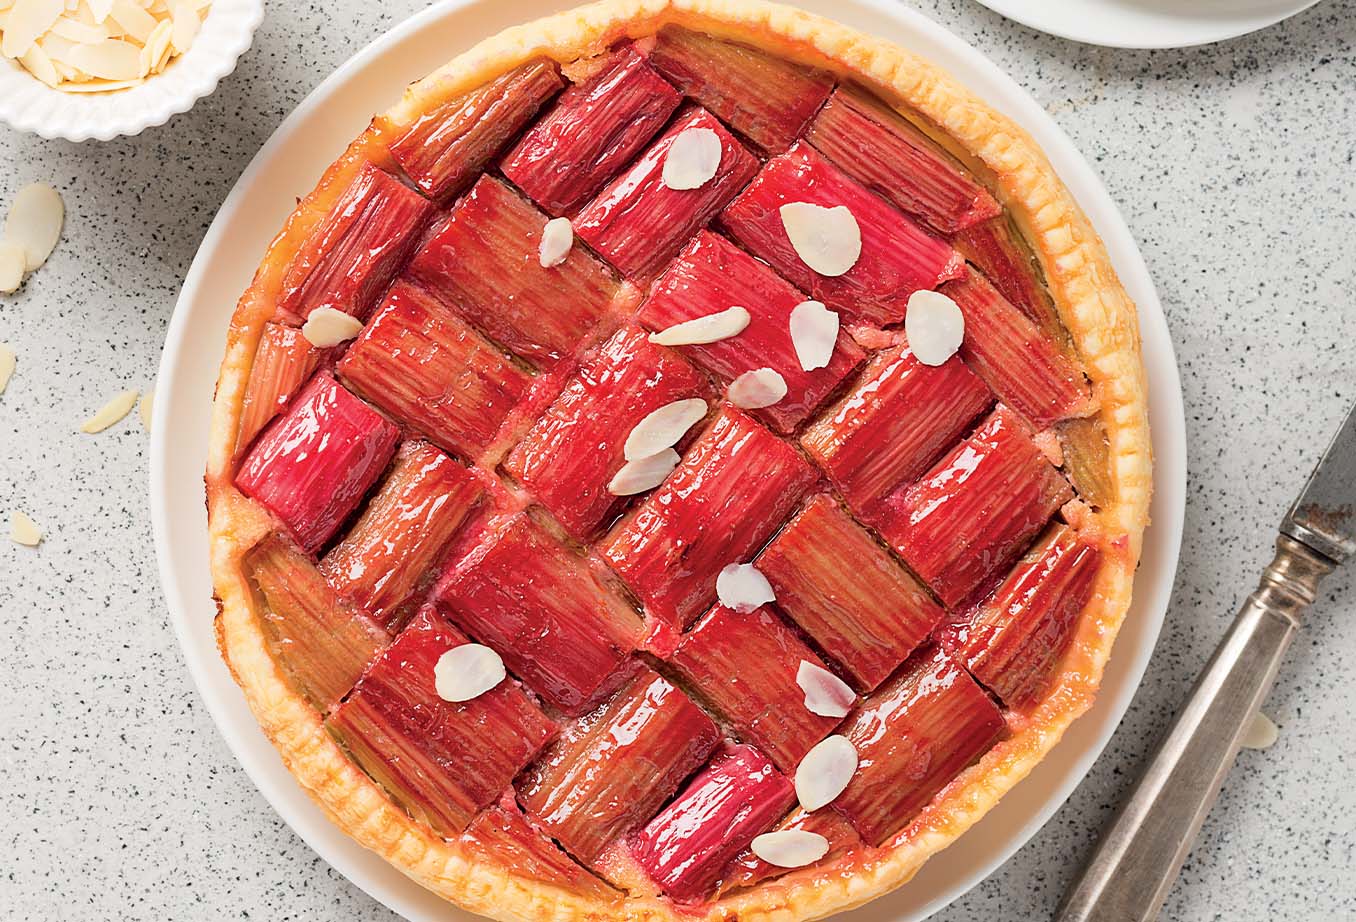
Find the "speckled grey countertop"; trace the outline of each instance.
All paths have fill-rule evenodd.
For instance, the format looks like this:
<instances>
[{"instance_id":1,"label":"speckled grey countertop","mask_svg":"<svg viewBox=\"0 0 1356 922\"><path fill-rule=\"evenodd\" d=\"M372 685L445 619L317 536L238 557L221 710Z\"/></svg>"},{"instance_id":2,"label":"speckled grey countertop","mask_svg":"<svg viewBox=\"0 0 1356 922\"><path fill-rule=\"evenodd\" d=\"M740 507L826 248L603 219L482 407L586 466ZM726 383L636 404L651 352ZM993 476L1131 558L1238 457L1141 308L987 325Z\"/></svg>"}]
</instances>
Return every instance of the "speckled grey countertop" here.
<instances>
[{"instance_id":1,"label":"speckled grey countertop","mask_svg":"<svg viewBox=\"0 0 1356 922\"><path fill-rule=\"evenodd\" d=\"M215 95L163 128L107 144L47 142L0 127L0 203L29 181L48 181L63 191L69 212L65 237L51 260L17 296L0 297L0 338L20 351L19 373L0 401L0 512L22 507L48 530L38 551L0 545L0 918L48 920L393 919L323 862L278 819L233 760L190 684L156 582L146 497L147 439L134 419L96 437L77 434L78 423L119 389L150 385L178 287L213 213L254 152L288 111L336 65L422 4L417 0L299 4L274 1L252 49ZM1142 689L1107 751L1069 802L1018 855L939 919L1047 919L1069 878L1264 563L1277 519L1356 390L1356 0L1330 0L1268 31L1213 47L1152 53L1091 48L1032 33L966 0L921 0L916 5L986 53L1041 101L1099 169L1141 246L1164 302L1183 374L1191 452L1186 534L1172 610ZM1349 663L1356 655L1356 569L1329 582L1266 707L1281 726L1280 742L1267 752L1244 752L1166 909L1168 920L1356 919L1356 752Z\"/></svg>"}]
</instances>

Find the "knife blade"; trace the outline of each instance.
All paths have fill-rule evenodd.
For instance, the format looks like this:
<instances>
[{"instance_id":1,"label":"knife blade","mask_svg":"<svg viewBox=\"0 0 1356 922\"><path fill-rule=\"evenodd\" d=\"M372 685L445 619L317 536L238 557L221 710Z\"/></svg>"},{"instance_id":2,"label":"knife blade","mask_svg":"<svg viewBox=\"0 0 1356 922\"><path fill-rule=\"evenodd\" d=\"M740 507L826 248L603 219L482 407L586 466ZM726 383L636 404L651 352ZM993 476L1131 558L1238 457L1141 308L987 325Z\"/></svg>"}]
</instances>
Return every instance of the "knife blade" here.
<instances>
[{"instance_id":1,"label":"knife blade","mask_svg":"<svg viewBox=\"0 0 1356 922\"><path fill-rule=\"evenodd\" d=\"M1287 513L1281 525L1282 532L1339 564L1356 553L1356 406L1354 406L1339 429L1295 502Z\"/></svg>"}]
</instances>

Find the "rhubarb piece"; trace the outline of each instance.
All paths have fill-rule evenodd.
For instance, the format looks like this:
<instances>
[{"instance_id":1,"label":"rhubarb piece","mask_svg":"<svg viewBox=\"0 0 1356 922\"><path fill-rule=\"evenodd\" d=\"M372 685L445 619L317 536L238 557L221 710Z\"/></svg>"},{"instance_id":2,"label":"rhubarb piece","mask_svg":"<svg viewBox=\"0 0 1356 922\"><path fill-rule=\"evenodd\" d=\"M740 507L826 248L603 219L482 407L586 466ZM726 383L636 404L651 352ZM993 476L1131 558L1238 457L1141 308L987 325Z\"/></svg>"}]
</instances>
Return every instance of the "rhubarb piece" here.
<instances>
[{"instance_id":1,"label":"rhubarb piece","mask_svg":"<svg viewBox=\"0 0 1356 922\"><path fill-rule=\"evenodd\" d=\"M244 451L264 427L285 407L292 396L329 355L331 351L314 347L296 327L270 322L265 324L255 355L243 399L237 441L237 451Z\"/></svg>"},{"instance_id":2,"label":"rhubarb piece","mask_svg":"<svg viewBox=\"0 0 1356 922\"><path fill-rule=\"evenodd\" d=\"M1089 387L1080 368L1051 342L1029 318L1011 304L982 276L971 269L963 277L944 286L942 292L959 306L964 317L965 334L960 353L965 362L1009 405L1041 429L1061 420L1086 414L1092 407Z\"/></svg>"},{"instance_id":3,"label":"rhubarb piece","mask_svg":"<svg viewBox=\"0 0 1356 922\"><path fill-rule=\"evenodd\" d=\"M954 608L991 579L1007 570L1059 507L1073 497L1067 482L1036 447L1025 425L1010 411L1000 405L973 435L942 459L920 482L888 498L879 531L949 608Z\"/></svg>"},{"instance_id":4,"label":"rhubarb piece","mask_svg":"<svg viewBox=\"0 0 1356 922\"><path fill-rule=\"evenodd\" d=\"M436 694L434 665L446 651L469 641L430 606L424 606L385 651L369 666L351 693L326 721L327 728L348 751L355 761L416 819L427 823L437 834L452 837L464 831L477 812L493 802L554 732L554 725L513 681L502 682L493 690L465 703L448 703Z\"/></svg>"},{"instance_id":5,"label":"rhubarb piece","mask_svg":"<svg viewBox=\"0 0 1356 922\"><path fill-rule=\"evenodd\" d=\"M645 667L614 699L589 716L565 728L560 738L548 748L519 782L519 800L570 853L585 863L593 862L609 843L646 823L691 773L703 764L719 742L719 733L714 723L676 687Z\"/></svg>"},{"instance_id":6,"label":"rhubarb piece","mask_svg":"<svg viewBox=\"0 0 1356 922\"><path fill-rule=\"evenodd\" d=\"M830 848L820 861L829 861L862 843L853 827L844 817L833 810L825 809L810 813L798 807L775 829L779 831L795 830L813 833L825 837ZM753 886L763 881L788 873L791 869L772 865L758 857L750 850L746 850L737 857L724 872L717 896L723 896L732 891Z\"/></svg>"},{"instance_id":7,"label":"rhubarb piece","mask_svg":"<svg viewBox=\"0 0 1356 922\"><path fill-rule=\"evenodd\" d=\"M440 555L483 495L483 489L470 471L425 442L406 442L401 448L383 485L343 540L328 552L320 569L339 593L368 611L388 628L396 628L407 613L405 603L431 580L432 571Z\"/></svg>"},{"instance_id":8,"label":"rhubarb piece","mask_svg":"<svg viewBox=\"0 0 1356 922\"><path fill-rule=\"evenodd\" d=\"M1071 340L1045 287L1044 278L1029 249L1008 217L1000 216L967 228L950 239L954 247L988 279L1007 300L1030 318L1050 340L1065 349Z\"/></svg>"},{"instance_id":9,"label":"rhubarb piece","mask_svg":"<svg viewBox=\"0 0 1356 922\"><path fill-rule=\"evenodd\" d=\"M826 494L815 496L757 558L756 564L773 586L777 605L834 661L859 690L870 690L882 682L925 639L943 618L943 610L902 566Z\"/></svg>"},{"instance_id":10,"label":"rhubarb piece","mask_svg":"<svg viewBox=\"0 0 1356 922\"><path fill-rule=\"evenodd\" d=\"M632 429L651 412L674 401L703 395L707 386L699 374L670 350L649 343L642 331L626 327L614 334L592 361L573 376L560 395L504 463L508 473L532 490L536 497L574 537L585 541L618 512L624 500L608 491L608 483L625 465L624 446Z\"/></svg>"},{"instance_id":11,"label":"rhubarb piece","mask_svg":"<svg viewBox=\"0 0 1356 922\"><path fill-rule=\"evenodd\" d=\"M283 276L277 316L292 325L300 325L316 308L331 307L365 321L379 297L393 279L434 210L432 205L415 191L371 164L365 164L344 194L305 240Z\"/></svg>"},{"instance_id":12,"label":"rhubarb piece","mask_svg":"<svg viewBox=\"0 0 1356 922\"><path fill-rule=\"evenodd\" d=\"M1023 709L1035 703L1065 651L1078 618L1091 595L1099 567L1100 549L1065 525L1058 525L1028 554L989 597L957 625L943 634L943 645L980 682L999 696L1009 708Z\"/></svg>"},{"instance_id":13,"label":"rhubarb piece","mask_svg":"<svg viewBox=\"0 0 1356 922\"><path fill-rule=\"evenodd\" d=\"M857 513L869 519L887 493L918 478L969 430L971 423L992 403L992 393L957 357L935 368L921 364L905 347L894 347L874 356L851 391L810 426L801 437L801 444Z\"/></svg>"},{"instance_id":14,"label":"rhubarb piece","mask_svg":"<svg viewBox=\"0 0 1356 922\"><path fill-rule=\"evenodd\" d=\"M617 687L606 684L640 640L643 625L635 611L591 569L590 563L549 535L524 512L495 525L472 551L448 569L435 588L434 596L444 610L473 636L498 650L510 670L543 698L567 713L579 715Z\"/></svg>"},{"instance_id":15,"label":"rhubarb piece","mask_svg":"<svg viewBox=\"0 0 1356 922\"><path fill-rule=\"evenodd\" d=\"M813 470L791 447L738 410L726 408L712 424L667 481L615 525L600 551L654 617L684 627L710 606L716 595L716 576L727 563L746 560L778 529L815 477Z\"/></svg>"},{"instance_id":16,"label":"rhubarb piece","mask_svg":"<svg viewBox=\"0 0 1356 922\"><path fill-rule=\"evenodd\" d=\"M553 216L572 212L590 198L662 128L681 100L681 95L649 66L633 48L627 46L617 50L594 76L566 90L551 110L534 125L506 155L501 166L503 174Z\"/></svg>"},{"instance_id":17,"label":"rhubarb piece","mask_svg":"<svg viewBox=\"0 0 1356 922\"><path fill-rule=\"evenodd\" d=\"M508 141L518 135L543 105L565 85L554 62L539 59L523 65L463 95L452 98L420 116L389 149L418 188L432 198L443 200L464 190L486 167Z\"/></svg>"},{"instance_id":18,"label":"rhubarb piece","mask_svg":"<svg viewBox=\"0 0 1356 922\"><path fill-rule=\"evenodd\" d=\"M492 443L506 416L526 394L532 378L430 294L417 286L402 282L392 288L378 314L349 349L337 368L346 383L401 421L424 434L443 449L474 461Z\"/></svg>"},{"instance_id":19,"label":"rhubarb piece","mask_svg":"<svg viewBox=\"0 0 1356 922\"><path fill-rule=\"evenodd\" d=\"M735 239L804 291L855 321L879 325L896 323L904 319L908 296L918 289L934 289L942 282L961 276L965 262L947 243L933 237L801 141L789 150L767 162L752 183L722 212L721 221ZM861 253L853 265L843 274L831 277L814 272L799 256L784 227L781 205L806 203L825 208L846 207L855 220L861 235Z\"/></svg>"},{"instance_id":20,"label":"rhubarb piece","mask_svg":"<svg viewBox=\"0 0 1356 922\"><path fill-rule=\"evenodd\" d=\"M823 667L818 657L767 606L742 614L718 604L683 639L669 660L691 689L742 738L756 745L783 771L792 774L803 756L836 726L839 720L813 714L803 706L804 693L797 683L797 671L802 660Z\"/></svg>"},{"instance_id":21,"label":"rhubarb piece","mask_svg":"<svg viewBox=\"0 0 1356 922\"><path fill-rule=\"evenodd\" d=\"M899 208L920 219L941 233L951 234L1003 213L995 199L950 155L903 116L869 94L854 88L838 87L807 130L806 139L846 173Z\"/></svg>"},{"instance_id":22,"label":"rhubarb piece","mask_svg":"<svg viewBox=\"0 0 1356 922\"><path fill-rule=\"evenodd\" d=\"M1105 427L1099 416L1066 420L1054 427L1062 452L1064 470L1082 498L1095 507L1105 507L1115 499L1115 486L1110 475L1109 448Z\"/></svg>"},{"instance_id":23,"label":"rhubarb piece","mask_svg":"<svg viewBox=\"0 0 1356 922\"><path fill-rule=\"evenodd\" d=\"M760 163L713 117L703 109L694 109L679 118L648 150L582 210L573 223L577 234L627 277L641 282L650 280L709 219L732 199L756 173ZM677 139L692 129L706 129L718 138L720 157L713 177L694 188L672 189L665 179L665 167Z\"/></svg>"},{"instance_id":24,"label":"rhubarb piece","mask_svg":"<svg viewBox=\"0 0 1356 922\"><path fill-rule=\"evenodd\" d=\"M696 902L710 896L730 860L747 848L754 837L769 829L790 807L795 800L791 784L760 752L746 744L725 749L687 785L677 798L636 835L631 849L640 866L671 898L680 903Z\"/></svg>"},{"instance_id":25,"label":"rhubarb piece","mask_svg":"<svg viewBox=\"0 0 1356 922\"><path fill-rule=\"evenodd\" d=\"M1005 720L994 702L956 662L939 649L926 648L915 655L895 677L860 704L856 712L847 719L845 734L859 752L858 769L845 791L834 801L834 808L847 817L867 844L883 846L902 830L952 779L986 752L1004 734Z\"/></svg>"},{"instance_id":26,"label":"rhubarb piece","mask_svg":"<svg viewBox=\"0 0 1356 922\"><path fill-rule=\"evenodd\" d=\"M502 182L484 175L435 229L410 264L408 274L496 342L537 365L548 365L576 351L602 319L619 288L609 269L582 248L574 247L560 265L542 266L539 243L548 218Z\"/></svg>"},{"instance_id":27,"label":"rhubarb piece","mask_svg":"<svg viewBox=\"0 0 1356 922\"><path fill-rule=\"evenodd\" d=\"M326 713L350 690L369 661L391 638L379 623L363 611L339 599L309 558L281 538L273 535L249 551L244 558L244 571L263 597L261 621L268 636L270 649L291 675L301 691L321 713Z\"/></svg>"},{"instance_id":28,"label":"rhubarb piece","mask_svg":"<svg viewBox=\"0 0 1356 922\"><path fill-rule=\"evenodd\" d=\"M619 896L617 891L578 864L537 827L508 797L501 802L482 811L468 827L461 840L471 854L478 859L511 867L516 875L562 888L570 892L604 900L616 900Z\"/></svg>"},{"instance_id":29,"label":"rhubarb piece","mask_svg":"<svg viewBox=\"0 0 1356 922\"><path fill-rule=\"evenodd\" d=\"M767 154L783 151L793 142L834 86L831 77L743 45L720 40L676 25L661 29L649 54L650 63L671 82Z\"/></svg>"},{"instance_id":30,"label":"rhubarb piece","mask_svg":"<svg viewBox=\"0 0 1356 922\"><path fill-rule=\"evenodd\" d=\"M747 327L737 335L713 342L682 347L681 352L728 384L747 372L770 366L782 376L788 389L785 398L755 414L780 432L789 433L817 407L861 361L862 352L844 331L839 333L831 359L825 367L811 371L803 370L790 333L790 315L806 297L766 266L718 235L702 230L654 284L638 316L642 323L656 332L735 306L745 307L751 317Z\"/></svg>"},{"instance_id":31,"label":"rhubarb piece","mask_svg":"<svg viewBox=\"0 0 1356 922\"><path fill-rule=\"evenodd\" d=\"M327 372L317 373L279 419L274 420L254 444L238 470L234 483L242 492L263 504L282 520L305 551L312 554L331 538L387 465L399 440L397 428L335 381Z\"/></svg>"}]
</instances>

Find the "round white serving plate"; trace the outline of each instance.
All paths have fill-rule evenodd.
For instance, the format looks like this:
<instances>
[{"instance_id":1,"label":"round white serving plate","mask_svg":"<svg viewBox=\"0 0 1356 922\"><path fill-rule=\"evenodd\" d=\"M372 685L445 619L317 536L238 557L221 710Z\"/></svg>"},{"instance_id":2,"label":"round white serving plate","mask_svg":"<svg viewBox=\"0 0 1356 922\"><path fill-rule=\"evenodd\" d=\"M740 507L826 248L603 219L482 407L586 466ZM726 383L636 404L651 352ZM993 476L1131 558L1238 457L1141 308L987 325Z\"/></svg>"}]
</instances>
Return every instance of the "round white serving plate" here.
<instances>
[{"instance_id":1,"label":"round white serving plate","mask_svg":"<svg viewBox=\"0 0 1356 922\"><path fill-rule=\"evenodd\" d=\"M566 0L446 0L398 25L332 74L287 118L247 168L212 223L187 276L170 326L158 379L150 475L153 522L162 584L191 675L227 742L258 788L298 835L357 886L414 922L469 920L471 916L433 895L354 842L328 820L295 782L262 732L217 653L203 488L211 399L236 295L247 287L268 243L301 196L375 113L391 105L405 86L479 40L504 28L572 5ZM1185 488L1185 429L1180 383L1167 324L1144 262L1120 214L1088 163L1036 101L971 47L922 16L888 0L802 0L803 7L900 43L947 68L983 98L1018 121L1037 139L1105 241L1120 277L1139 306L1156 458L1156 492L1133 604L1093 709L1073 726L1061 744L976 827L928 864L909 885L852 913L855 922L914 922L936 911L989 875L1030 838L1068 797L1106 744L1132 698L1156 641L1167 607L1181 541Z\"/></svg>"},{"instance_id":2,"label":"round white serving plate","mask_svg":"<svg viewBox=\"0 0 1356 922\"><path fill-rule=\"evenodd\" d=\"M1142 49L1187 47L1227 40L1265 28L1315 5L1319 0L978 0L982 5L1029 27L1075 41L1113 47Z\"/></svg>"}]
</instances>

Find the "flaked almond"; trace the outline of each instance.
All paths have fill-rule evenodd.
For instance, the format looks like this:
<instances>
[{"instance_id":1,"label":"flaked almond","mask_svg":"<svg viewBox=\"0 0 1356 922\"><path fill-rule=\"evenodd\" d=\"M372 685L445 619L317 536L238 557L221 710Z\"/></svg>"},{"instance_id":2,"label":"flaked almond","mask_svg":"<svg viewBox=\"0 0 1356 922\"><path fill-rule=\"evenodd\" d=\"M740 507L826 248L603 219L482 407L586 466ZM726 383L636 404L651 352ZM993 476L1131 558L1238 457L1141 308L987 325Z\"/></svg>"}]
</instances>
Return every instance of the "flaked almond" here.
<instances>
[{"instance_id":1,"label":"flaked almond","mask_svg":"<svg viewBox=\"0 0 1356 922\"><path fill-rule=\"evenodd\" d=\"M759 835L753 839L750 848L757 857L771 865L783 868L800 868L814 863L827 855L829 843L826 837L810 831L795 829L787 829Z\"/></svg>"},{"instance_id":2,"label":"flaked almond","mask_svg":"<svg viewBox=\"0 0 1356 922\"><path fill-rule=\"evenodd\" d=\"M114 0L110 9L111 18L122 30L127 35L144 44L158 24L156 19L132 0Z\"/></svg>"},{"instance_id":3,"label":"flaked almond","mask_svg":"<svg viewBox=\"0 0 1356 922\"><path fill-rule=\"evenodd\" d=\"M363 327L363 323L355 317L335 308L326 306L313 310L301 328L303 336L312 344L321 348L331 347L356 337Z\"/></svg>"},{"instance_id":4,"label":"flaked almond","mask_svg":"<svg viewBox=\"0 0 1356 922\"><path fill-rule=\"evenodd\" d=\"M89 9L95 24L104 24L110 15L113 4L113 0L83 0L85 6Z\"/></svg>"},{"instance_id":5,"label":"flaked almond","mask_svg":"<svg viewBox=\"0 0 1356 922\"><path fill-rule=\"evenodd\" d=\"M722 605L741 613L748 613L767 603L775 601L775 592L766 577L752 563L733 563L722 568L717 577L716 583L717 595Z\"/></svg>"},{"instance_id":6,"label":"flaked almond","mask_svg":"<svg viewBox=\"0 0 1356 922\"><path fill-rule=\"evenodd\" d=\"M720 139L711 128L693 127L681 132L675 137L668 150L662 170L662 178L665 185L672 190L689 190L699 188L714 177L719 167L723 150Z\"/></svg>"},{"instance_id":7,"label":"flaked almond","mask_svg":"<svg viewBox=\"0 0 1356 922\"><path fill-rule=\"evenodd\" d=\"M1254 716L1242 739L1241 744L1243 748L1262 750L1269 748L1277 741L1279 734L1279 728L1267 715L1259 711Z\"/></svg>"},{"instance_id":8,"label":"flaked almond","mask_svg":"<svg viewBox=\"0 0 1356 922\"><path fill-rule=\"evenodd\" d=\"M467 643L447 650L439 658L434 667L435 688L439 697L448 702L459 703L472 700L498 686L506 677L506 670L500 655L489 647L474 643Z\"/></svg>"},{"instance_id":9,"label":"flaked almond","mask_svg":"<svg viewBox=\"0 0 1356 922\"><path fill-rule=\"evenodd\" d=\"M779 210L783 225L789 240L800 259L812 270L825 277L838 277L849 271L860 257L862 241L858 223L847 206L840 205L827 208L813 203L795 202L782 205Z\"/></svg>"},{"instance_id":10,"label":"flaked almond","mask_svg":"<svg viewBox=\"0 0 1356 922\"><path fill-rule=\"evenodd\" d=\"M15 0L4 22L3 36L0 40L0 52L6 57L14 59L21 58L43 34L48 31L65 10L64 0Z\"/></svg>"},{"instance_id":11,"label":"flaked almond","mask_svg":"<svg viewBox=\"0 0 1356 922\"><path fill-rule=\"evenodd\" d=\"M54 88L60 83L61 78L51 58L40 44L34 43L19 60L20 64L35 77L47 85Z\"/></svg>"},{"instance_id":12,"label":"flaked almond","mask_svg":"<svg viewBox=\"0 0 1356 922\"><path fill-rule=\"evenodd\" d=\"M730 338L739 334L749 325L751 317L745 307L733 306L722 311L679 323L649 336L650 341L660 345L673 346L706 344Z\"/></svg>"},{"instance_id":13,"label":"flaked almond","mask_svg":"<svg viewBox=\"0 0 1356 922\"><path fill-rule=\"evenodd\" d=\"M547 268L558 266L566 260L574 242L574 232L570 219L563 217L550 219L544 226L539 246L539 262L542 267Z\"/></svg>"},{"instance_id":14,"label":"flaked almond","mask_svg":"<svg viewBox=\"0 0 1356 922\"><path fill-rule=\"evenodd\" d=\"M17 365L17 356L13 349L6 344L0 342L0 394L4 393L12 377Z\"/></svg>"},{"instance_id":15,"label":"flaked almond","mask_svg":"<svg viewBox=\"0 0 1356 922\"><path fill-rule=\"evenodd\" d=\"M33 520L23 512L16 510L11 510L11 538L15 543L29 547L35 547L42 541L43 533Z\"/></svg>"},{"instance_id":16,"label":"flaked almond","mask_svg":"<svg viewBox=\"0 0 1356 922\"><path fill-rule=\"evenodd\" d=\"M0 292L11 293L17 290L22 283L25 271L26 261L26 252L24 246L16 242L8 240L0 240Z\"/></svg>"},{"instance_id":17,"label":"flaked almond","mask_svg":"<svg viewBox=\"0 0 1356 922\"><path fill-rule=\"evenodd\" d=\"M624 458L628 461L634 461L654 455L666 448L674 446L694 424L704 418L708 410L706 400L699 398L690 398L671 402L651 412L632 428L624 445Z\"/></svg>"},{"instance_id":18,"label":"flaked almond","mask_svg":"<svg viewBox=\"0 0 1356 922\"><path fill-rule=\"evenodd\" d=\"M98 433L110 427L126 416L138 399L138 390L129 390L120 393L112 399L81 425L81 431L90 434Z\"/></svg>"},{"instance_id":19,"label":"flaked almond","mask_svg":"<svg viewBox=\"0 0 1356 922\"><path fill-rule=\"evenodd\" d=\"M4 230L4 240L22 246L25 257L25 269L30 272L40 267L50 255L59 239L64 217L64 205L58 192L49 185L37 183L26 186L18 192L7 214Z\"/></svg>"},{"instance_id":20,"label":"flaked almond","mask_svg":"<svg viewBox=\"0 0 1356 922\"><path fill-rule=\"evenodd\" d=\"M822 302L809 300L797 305L790 314L789 328L793 346L803 371L811 371L826 367L830 362L836 343L840 322L838 313L828 309Z\"/></svg>"},{"instance_id":21,"label":"flaked almond","mask_svg":"<svg viewBox=\"0 0 1356 922\"><path fill-rule=\"evenodd\" d=\"M921 289L910 296L905 321L905 331L910 351L921 363L931 366L941 366L958 351L964 336L964 317L957 303L942 293Z\"/></svg>"},{"instance_id":22,"label":"flaked almond","mask_svg":"<svg viewBox=\"0 0 1356 922\"><path fill-rule=\"evenodd\" d=\"M172 5L173 28L172 35L172 46L177 54L182 54L186 52L196 37L201 27L201 20L194 3L179 1Z\"/></svg>"},{"instance_id":23,"label":"flaked almond","mask_svg":"<svg viewBox=\"0 0 1356 922\"><path fill-rule=\"evenodd\" d=\"M858 755L854 746L845 736L831 735L820 742L807 753L797 768L795 776L795 787L798 800L804 810L813 811L829 804L839 796L850 782L858 767Z\"/></svg>"},{"instance_id":24,"label":"flaked almond","mask_svg":"<svg viewBox=\"0 0 1356 922\"><path fill-rule=\"evenodd\" d=\"M835 718L845 717L857 700L852 689L836 675L813 663L802 660L799 665L796 680L798 685L805 693L804 703L807 710L816 715Z\"/></svg>"},{"instance_id":25,"label":"flaked almond","mask_svg":"<svg viewBox=\"0 0 1356 922\"><path fill-rule=\"evenodd\" d=\"M77 45L71 50L70 63L80 70L94 77L112 81L134 80L140 77L140 46L121 39L108 39L101 42L87 45Z\"/></svg>"},{"instance_id":26,"label":"flaked almond","mask_svg":"<svg viewBox=\"0 0 1356 922\"><path fill-rule=\"evenodd\" d=\"M758 409L774 405L787 395L787 385L783 376L773 369L764 367L746 372L734 379L727 389L727 397L735 406L746 409Z\"/></svg>"},{"instance_id":27,"label":"flaked almond","mask_svg":"<svg viewBox=\"0 0 1356 922\"><path fill-rule=\"evenodd\" d=\"M152 388L147 390L141 397L138 408L139 417L145 431L149 434L152 429L152 423L155 393L153 385Z\"/></svg>"},{"instance_id":28,"label":"flaked almond","mask_svg":"<svg viewBox=\"0 0 1356 922\"><path fill-rule=\"evenodd\" d=\"M612 495L627 496L647 491L661 484L680 462L680 457L677 452L670 448L647 457L628 462L621 467L608 484L608 490Z\"/></svg>"}]
</instances>

